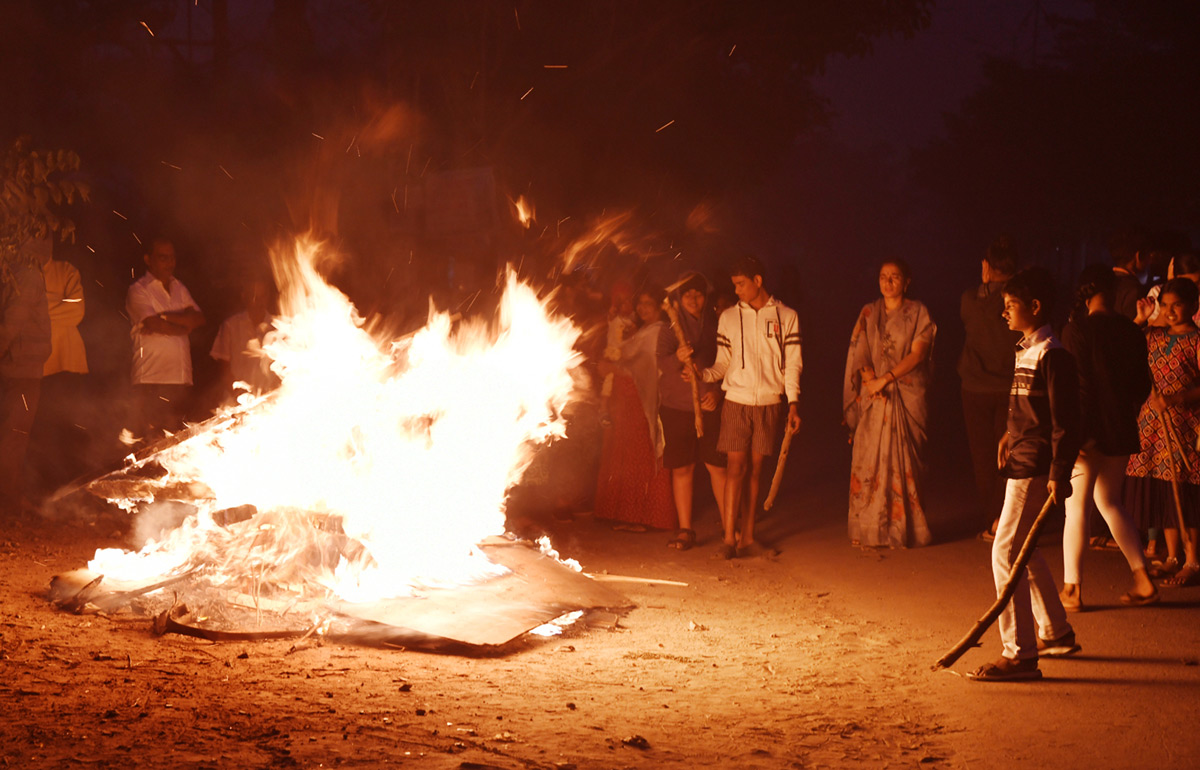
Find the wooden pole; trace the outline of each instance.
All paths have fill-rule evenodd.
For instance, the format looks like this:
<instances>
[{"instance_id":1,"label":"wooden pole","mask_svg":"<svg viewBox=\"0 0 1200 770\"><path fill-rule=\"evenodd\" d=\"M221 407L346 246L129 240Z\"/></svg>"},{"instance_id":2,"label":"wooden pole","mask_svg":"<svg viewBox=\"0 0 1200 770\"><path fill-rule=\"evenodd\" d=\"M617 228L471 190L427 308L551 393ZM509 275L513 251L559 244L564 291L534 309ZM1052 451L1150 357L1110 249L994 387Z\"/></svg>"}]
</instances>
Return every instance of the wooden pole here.
<instances>
[{"instance_id":1,"label":"wooden pole","mask_svg":"<svg viewBox=\"0 0 1200 770\"><path fill-rule=\"evenodd\" d=\"M768 494L763 505L763 511L770 510L778 493L782 480L783 472L794 433L785 427L785 433L774 473Z\"/></svg>"},{"instance_id":2,"label":"wooden pole","mask_svg":"<svg viewBox=\"0 0 1200 770\"><path fill-rule=\"evenodd\" d=\"M1186 543L1187 531L1182 508L1178 476L1179 472L1176 457L1176 448L1177 444L1173 427L1168 421L1169 417L1165 409L1161 411L1154 410L1163 424L1163 432L1168 452L1171 475L1171 485L1175 506L1176 517L1181 536Z\"/></svg>"},{"instance_id":3,"label":"wooden pole","mask_svg":"<svg viewBox=\"0 0 1200 770\"><path fill-rule=\"evenodd\" d=\"M1048 498L1035 519L1027 535L1024 543L1013 564L1009 577L995 601L985 614L978 620L967 634L931 667L935 671L950 666L962 656L966 650L974 646L1003 610L1010 600L1018 582L1037 546L1037 539L1050 511L1054 506L1053 498Z\"/></svg>"},{"instance_id":4,"label":"wooden pole","mask_svg":"<svg viewBox=\"0 0 1200 770\"><path fill-rule=\"evenodd\" d=\"M682 364L687 367L693 368L693 376L690 381L693 405L695 430L698 438L703 437L703 423L699 392L699 387L690 354ZM678 343L680 347L689 347L679 319L678 311L674 303L668 298L664 303L664 307L676 336Z\"/></svg>"}]
</instances>

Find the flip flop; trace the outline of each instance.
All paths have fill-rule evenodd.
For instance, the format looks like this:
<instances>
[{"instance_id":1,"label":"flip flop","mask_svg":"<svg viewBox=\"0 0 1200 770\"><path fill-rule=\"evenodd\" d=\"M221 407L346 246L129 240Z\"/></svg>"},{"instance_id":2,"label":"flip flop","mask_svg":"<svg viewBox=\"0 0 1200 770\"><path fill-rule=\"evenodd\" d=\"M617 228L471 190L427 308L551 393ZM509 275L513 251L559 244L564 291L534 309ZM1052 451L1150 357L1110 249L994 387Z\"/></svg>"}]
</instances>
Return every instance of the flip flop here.
<instances>
[{"instance_id":1,"label":"flip flop","mask_svg":"<svg viewBox=\"0 0 1200 770\"><path fill-rule=\"evenodd\" d=\"M1160 599L1160 593L1156 589L1151 595L1141 595L1137 594L1132 591L1123 594L1120 598L1121 603L1127 606L1144 606L1158 603Z\"/></svg>"},{"instance_id":2,"label":"flip flop","mask_svg":"<svg viewBox=\"0 0 1200 770\"><path fill-rule=\"evenodd\" d=\"M1015 660L1002 657L997 661L983 666L967 674L967 678L974 681L989 682L1012 681L1029 681L1041 679L1043 674L1038 667L1037 660Z\"/></svg>"},{"instance_id":3,"label":"flip flop","mask_svg":"<svg viewBox=\"0 0 1200 770\"><path fill-rule=\"evenodd\" d=\"M723 543L718 549L715 555L716 558L727 560L731 560L737 558L737 548L733 545Z\"/></svg>"},{"instance_id":4,"label":"flip flop","mask_svg":"<svg viewBox=\"0 0 1200 770\"><path fill-rule=\"evenodd\" d=\"M690 550L695 545L696 537L694 530L686 528L681 528L676 535L667 545L670 548L682 551Z\"/></svg>"},{"instance_id":5,"label":"flip flop","mask_svg":"<svg viewBox=\"0 0 1200 770\"><path fill-rule=\"evenodd\" d=\"M738 558L756 559L767 559L776 557L780 553L776 549L760 544L757 541L746 546L738 547L737 554Z\"/></svg>"}]
</instances>

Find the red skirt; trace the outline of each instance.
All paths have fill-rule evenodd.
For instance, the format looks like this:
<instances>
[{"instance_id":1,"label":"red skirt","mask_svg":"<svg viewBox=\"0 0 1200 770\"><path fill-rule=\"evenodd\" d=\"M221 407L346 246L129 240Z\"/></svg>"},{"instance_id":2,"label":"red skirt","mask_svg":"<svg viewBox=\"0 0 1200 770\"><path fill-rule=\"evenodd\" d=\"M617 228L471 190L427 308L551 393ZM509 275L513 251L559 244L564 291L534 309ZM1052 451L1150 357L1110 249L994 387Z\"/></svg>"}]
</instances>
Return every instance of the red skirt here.
<instances>
[{"instance_id":1,"label":"red skirt","mask_svg":"<svg viewBox=\"0 0 1200 770\"><path fill-rule=\"evenodd\" d=\"M595 501L595 513L597 517L662 529L675 528L677 520L673 499L670 470L665 468L655 454L649 426L632 377L618 372L614 377L612 392L609 398L609 413L611 424L605 431L602 448Z\"/></svg>"}]
</instances>

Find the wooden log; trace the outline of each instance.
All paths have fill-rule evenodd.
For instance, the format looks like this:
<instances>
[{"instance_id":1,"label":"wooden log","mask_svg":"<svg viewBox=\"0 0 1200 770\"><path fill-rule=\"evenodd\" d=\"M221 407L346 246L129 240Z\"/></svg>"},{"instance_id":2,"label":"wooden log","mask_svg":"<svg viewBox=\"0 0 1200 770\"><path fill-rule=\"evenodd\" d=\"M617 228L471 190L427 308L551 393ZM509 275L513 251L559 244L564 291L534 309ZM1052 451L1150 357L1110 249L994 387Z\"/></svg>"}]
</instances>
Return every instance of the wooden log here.
<instances>
[{"instance_id":1,"label":"wooden log","mask_svg":"<svg viewBox=\"0 0 1200 770\"><path fill-rule=\"evenodd\" d=\"M995 601L984 615L978 620L967 634L931 667L935 671L950 666L962 656L966 650L976 645L983 634L996 619L1010 600L1025 569L1037 546L1037 539L1050 511L1054 508L1053 498L1048 498L1035 519L1013 564L1009 577Z\"/></svg>"},{"instance_id":2,"label":"wooden log","mask_svg":"<svg viewBox=\"0 0 1200 770\"><path fill-rule=\"evenodd\" d=\"M770 510L778 493L782 480L784 469L794 434L794 433L785 427L785 433L774 473L767 497L763 505L763 511Z\"/></svg>"},{"instance_id":3,"label":"wooden log","mask_svg":"<svg viewBox=\"0 0 1200 770\"><path fill-rule=\"evenodd\" d=\"M693 362L689 355L683 363L685 367L692 369L693 376L690 381L693 405L695 430L698 438L703 436L703 422L700 402L699 387ZM667 299L664 303L664 307L676 336L679 347L690 347L687 341L680 322L678 311L674 303Z\"/></svg>"}]
</instances>

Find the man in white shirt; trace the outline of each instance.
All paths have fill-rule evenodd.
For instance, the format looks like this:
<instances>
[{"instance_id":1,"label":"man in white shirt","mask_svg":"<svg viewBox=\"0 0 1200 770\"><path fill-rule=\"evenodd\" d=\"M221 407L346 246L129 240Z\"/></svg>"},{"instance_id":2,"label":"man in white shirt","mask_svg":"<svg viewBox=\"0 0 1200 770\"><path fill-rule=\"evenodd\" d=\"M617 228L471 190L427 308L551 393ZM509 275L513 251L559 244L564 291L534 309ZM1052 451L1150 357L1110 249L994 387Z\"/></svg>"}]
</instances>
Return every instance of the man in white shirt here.
<instances>
[{"instance_id":1,"label":"man in white shirt","mask_svg":"<svg viewBox=\"0 0 1200 770\"><path fill-rule=\"evenodd\" d=\"M270 359L263 353L262 346L265 336L274 326L272 286L267 280L256 278L247 281L240 292L244 310L226 319L221 325L210 352L212 358L222 363L222 399L228 403L233 404L240 388L235 388L235 383L244 383L249 393L257 395L273 390L279 383L279 379L270 369Z\"/></svg>"},{"instance_id":2,"label":"man in white shirt","mask_svg":"<svg viewBox=\"0 0 1200 770\"><path fill-rule=\"evenodd\" d=\"M131 378L138 410L135 432L148 439L154 433L178 428L185 414L186 400L192 384L192 362L188 335L205 322L203 314L185 286L174 275L176 256L173 242L164 238L156 238L150 242L150 250L144 257L148 272L130 287L127 296L127 312L132 325L131 334L133 342Z\"/></svg>"},{"instance_id":3,"label":"man in white shirt","mask_svg":"<svg viewBox=\"0 0 1200 770\"><path fill-rule=\"evenodd\" d=\"M763 264L752 255L737 259L730 273L738 303L723 312L718 321L716 362L699 374L705 382L721 381L725 396L717 449L728 456L723 510L724 540L719 554L725 558L754 555L761 550L753 538L763 458L776 454L781 428L796 434L801 422L798 411L799 381L802 368L801 341L798 313L772 297L763 286Z\"/></svg>"}]
</instances>

